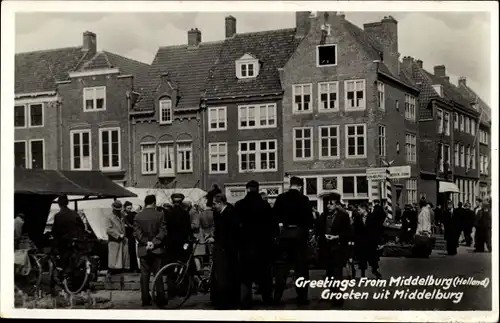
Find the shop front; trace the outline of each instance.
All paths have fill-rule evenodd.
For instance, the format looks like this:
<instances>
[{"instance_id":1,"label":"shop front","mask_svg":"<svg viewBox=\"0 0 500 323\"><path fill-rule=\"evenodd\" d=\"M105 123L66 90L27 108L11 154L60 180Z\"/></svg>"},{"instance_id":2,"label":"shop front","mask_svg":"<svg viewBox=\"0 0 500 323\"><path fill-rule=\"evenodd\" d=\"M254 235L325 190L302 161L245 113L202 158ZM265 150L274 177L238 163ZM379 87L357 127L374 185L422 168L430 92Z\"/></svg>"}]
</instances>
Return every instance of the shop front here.
<instances>
[{"instance_id":1,"label":"shop front","mask_svg":"<svg viewBox=\"0 0 500 323\"><path fill-rule=\"evenodd\" d=\"M229 203L234 204L239 200L245 197L246 191L245 184L225 184L225 193L227 197ZM267 195L269 201L273 204L278 195L283 192L283 183L260 183L260 192L265 192Z\"/></svg>"}]
</instances>

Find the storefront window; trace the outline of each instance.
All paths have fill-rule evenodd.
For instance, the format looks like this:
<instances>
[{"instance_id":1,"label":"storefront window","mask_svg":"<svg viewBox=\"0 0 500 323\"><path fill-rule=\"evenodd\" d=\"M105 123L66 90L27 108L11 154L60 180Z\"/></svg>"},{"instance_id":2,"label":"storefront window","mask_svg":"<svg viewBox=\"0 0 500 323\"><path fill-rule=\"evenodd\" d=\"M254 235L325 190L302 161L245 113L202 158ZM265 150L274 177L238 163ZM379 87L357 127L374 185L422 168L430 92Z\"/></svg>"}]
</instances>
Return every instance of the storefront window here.
<instances>
[{"instance_id":1,"label":"storefront window","mask_svg":"<svg viewBox=\"0 0 500 323\"><path fill-rule=\"evenodd\" d=\"M306 178L305 181L306 191L306 195L317 195L318 191L317 186L317 178Z\"/></svg>"}]
</instances>

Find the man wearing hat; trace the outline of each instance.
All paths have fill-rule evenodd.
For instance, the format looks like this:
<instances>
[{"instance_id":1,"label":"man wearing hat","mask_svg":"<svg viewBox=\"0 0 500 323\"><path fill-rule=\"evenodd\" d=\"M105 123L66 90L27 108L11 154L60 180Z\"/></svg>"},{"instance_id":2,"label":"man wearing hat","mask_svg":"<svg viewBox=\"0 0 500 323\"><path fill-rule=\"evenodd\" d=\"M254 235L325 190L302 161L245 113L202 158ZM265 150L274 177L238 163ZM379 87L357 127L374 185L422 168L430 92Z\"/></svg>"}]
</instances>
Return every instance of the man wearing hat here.
<instances>
[{"instance_id":1,"label":"man wearing hat","mask_svg":"<svg viewBox=\"0 0 500 323\"><path fill-rule=\"evenodd\" d=\"M130 201L126 201L123 206L124 206L124 217L126 228L126 237L128 241L128 246L130 262L130 272L137 272L139 268L138 264L138 260L136 252L136 240L134 236L134 220L137 213L133 210L133 206Z\"/></svg>"},{"instance_id":2,"label":"man wearing hat","mask_svg":"<svg viewBox=\"0 0 500 323\"><path fill-rule=\"evenodd\" d=\"M308 238L309 230L313 228L313 211L309 199L302 192L304 184L303 179L293 176L290 180L290 189L286 192L279 195L276 200L274 207L274 213L282 230L280 234L278 248L279 254L284 255L283 259L280 259L280 265L276 267L274 299L276 303L280 303L285 288L290 269L294 267L296 277L304 277L305 280L309 279L308 249ZM308 304L308 287L296 287L297 297L297 302L299 306Z\"/></svg>"},{"instance_id":3,"label":"man wearing hat","mask_svg":"<svg viewBox=\"0 0 500 323\"><path fill-rule=\"evenodd\" d=\"M235 208L241 219L241 268L243 288L243 300L242 304L245 308L249 308L252 304L253 294L253 283L257 283L259 287L264 303L270 304L272 300L272 254L273 240L275 233L280 230L278 224L274 219L270 205L263 199L259 193L259 183L251 179L246 185L247 195L242 199L235 203Z\"/></svg>"},{"instance_id":4,"label":"man wearing hat","mask_svg":"<svg viewBox=\"0 0 500 323\"><path fill-rule=\"evenodd\" d=\"M187 260L187 254L183 247L184 244L190 240L193 236L191 228L191 220L189 214L183 206L184 196L182 193L174 193L171 197L173 203L171 210L166 212L166 227L168 233L166 237L166 245L168 262L184 261Z\"/></svg>"},{"instance_id":5,"label":"man wearing hat","mask_svg":"<svg viewBox=\"0 0 500 323\"><path fill-rule=\"evenodd\" d=\"M108 233L108 266L110 274L122 272L125 269L129 269L130 265L130 257L128 249L128 241L126 237L126 227L122 212L122 203L117 200L112 203L112 213L108 220L107 235Z\"/></svg>"}]
</instances>

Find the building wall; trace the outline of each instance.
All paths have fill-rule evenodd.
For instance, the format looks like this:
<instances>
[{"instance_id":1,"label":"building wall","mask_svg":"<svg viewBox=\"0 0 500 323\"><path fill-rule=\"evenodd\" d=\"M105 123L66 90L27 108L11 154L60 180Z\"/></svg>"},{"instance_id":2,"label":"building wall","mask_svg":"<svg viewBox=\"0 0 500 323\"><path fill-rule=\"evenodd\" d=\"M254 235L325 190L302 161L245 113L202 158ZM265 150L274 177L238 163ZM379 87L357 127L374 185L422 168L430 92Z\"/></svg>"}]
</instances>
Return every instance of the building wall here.
<instances>
[{"instance_id":1,"label":"building wall","mask_svg":"<svg viewBox=\"0 0 500 323\"><path fill-rule=\"evenodd\" d=\"M227 130L223 131L208 131L209 121L206 122L205 131L206 136L205 147L206 161L203 171L206 175L207 179L206 188L209 189L213 184L217 184L220 188L225 187L233 187L241 191L247 181L256 180L262 185L281 186L283 179L283 171L282 144L283 140L282 123L282 107L280 97L275 99L259 100L249 100L225 103L214 105L209 104L204 111L205 115L205 120L209 120L208 113L210 107L226 107L227 125ZM239 141L252 141L253 140L277 140L277 170L266 172L239 172ZM238 129L239 122L238 117L238 106L242 105L263 104L269 104L276 103L276 127L272 128L252 129ZM210 174L209 147L209 143L226 142L228 146L228 165L226 174Z\"/></svg>"},{"instance_id":2,"label":"building wall","mask_svg":"<svg viewBox=\"0 0 500 323\"><path fill-rule=\"evenodd\" d=\"M59 122L58 113L58 103L55 97L50 99L45 98L35 99L35 98L16 100L15 106L22 105L26 106L26 114L29 118L29 104L43 104L43 127L29 127L28 119L26 117L26 127L20 128L15 128L14 132L15 142L22 141L26 143L25 145L27 154L26 157L26 167L30 167L28 162L29 156L29 140L44 139L44 169L58 169L60 163L58 137Z\"/></svg>"},{"instance_id":3,"label":"building wall","mask_svg":"<svg viewBox=\"0 0 500 323\"><path fill-rule=\"evenodd\" d=\"M110 74L106 75L99 75L74 78L70 81L59 85L59 92L63 98L62 116L64 121L62 128L63 154L62 169L71 169L70 134L70 130L78 130L91 129L92 170L99 170L100 166L99 145L99 129L111 127L120 127L121 157L121 171L109 172L104 173L116 180L124 180L129 181L130 172L129 143L131 139L129 135L129 116L128 112L129 108L129 103L127 97L127 92L132 88L133 82L133 77L120 77L116 74ZM106 111L101 111L83 112L83 89L87 87L97 87L100 86L106 86Z\"/></svg>"}]
</instances>

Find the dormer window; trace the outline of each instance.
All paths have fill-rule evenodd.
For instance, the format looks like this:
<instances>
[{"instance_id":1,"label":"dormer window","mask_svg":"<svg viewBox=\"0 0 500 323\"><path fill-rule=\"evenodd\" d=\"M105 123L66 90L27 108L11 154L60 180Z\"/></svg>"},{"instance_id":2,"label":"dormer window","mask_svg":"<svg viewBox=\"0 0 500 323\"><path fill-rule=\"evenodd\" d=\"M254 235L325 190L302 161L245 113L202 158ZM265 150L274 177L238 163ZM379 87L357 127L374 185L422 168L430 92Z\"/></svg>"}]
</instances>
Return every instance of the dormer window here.
<instances>
[{"instance_id":1,"label":"dormer window","mask_svg":"<svg viewBox=\"0 0 500 323\"><path fill-rule=\"evenodd\" d=\"M259 73L259 62L256 58L249 54L246 54L236 61L236 75L238 79L242 79L253 78L257 77Z\"/></svg>"},{"instance_id":2,"label":"dormer window","mask_svg":"<svg viewBox=\"0 0 500 323\"><path fill-rule=\"evenodd\" d=\"M171 124L173 119L172 102L169 98L165 98L160 100L159 105L159 123L162 124Z\"/></svg>"},{"instance_id":3,"label":"dormer window","mask_svg":"<svg viewBox=\"0 0 500 323\"><path fill-rule=\"evenodd\" d=\"M437 84L433 85L433 87L434 89L441 98L443 95L443 86L440 84Z\"/></svg>"},{"instance_id":4,"label":"dormer window","mask_svg":"<svg viewBox=\"0 0 500 323\"><path fill-rule=\"evenodd\" d=\"M316 55L317 61L317 67L333 66L337 65L337 45L333 44L326 44L324 45L318 45L316 51L317 57Z\"/></svg>"}]
</instances>

